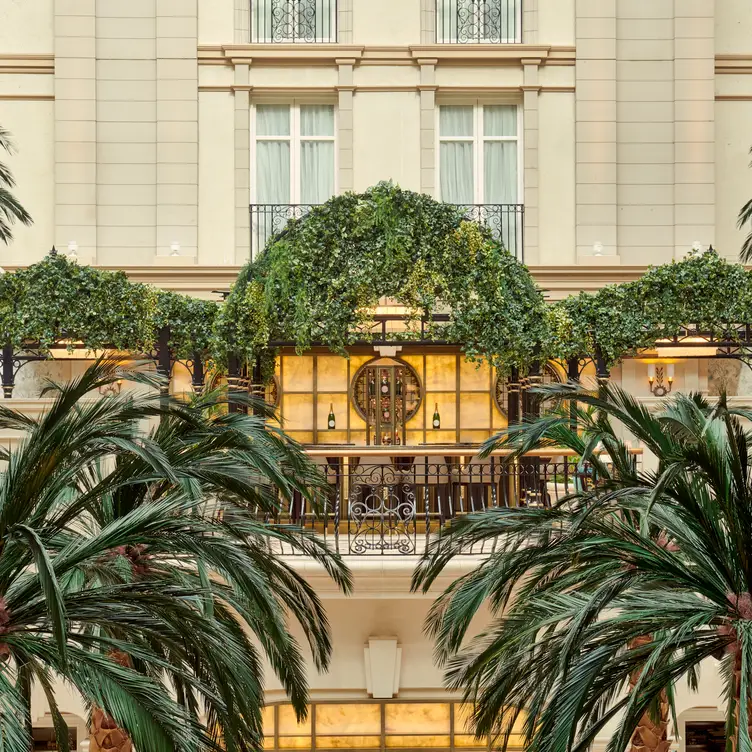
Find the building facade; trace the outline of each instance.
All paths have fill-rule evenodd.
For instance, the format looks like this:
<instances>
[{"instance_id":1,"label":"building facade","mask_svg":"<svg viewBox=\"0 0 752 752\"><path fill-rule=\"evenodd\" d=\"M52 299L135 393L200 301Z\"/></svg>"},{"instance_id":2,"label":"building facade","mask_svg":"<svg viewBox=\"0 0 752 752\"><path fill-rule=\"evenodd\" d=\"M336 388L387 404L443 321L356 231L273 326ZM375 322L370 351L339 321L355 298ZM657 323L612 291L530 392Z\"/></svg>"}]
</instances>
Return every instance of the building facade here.
<instances>
[{"instance_id":1,"label":"building facade","mask_svg":"<svg viewBox=\"0 0 752 752\"><path fill-rule=\"evenodd\" d=\"M37 262L53 245L87 263L126 270L132 278L211 299L289 218L344 191L362 191L383 179L463 207L469 218L485 223L527 265L552 299L639 276L646 266L684 257L693 247L713 247L735 259L742 241L735 217L749 197L748 151L752 142L752 14L743 0L130 0L3 0L0 4L0 123L11 132L18 150L7 162L17 180L17 196L35 219L31 228L18 226L1 262L7 268ZM391 469L409 466L434 515L451 517L453 504L470 511L477 483L485 500L499 481L487 465L475 480L464 463L473 446L506 424L508 402L493 370L469 367L455 349L360 350L347 360L323 352L281 353L274 396L289 429L342 484L373 444L390 444ZM422 626L432 599L409 594L409 579L421 543L415 519L402 548L357 548L357 518L342 539L356 578L356 596L343 600L311 571L327 602L337 648L331 673L312 677L315 721L304 729L292 727L280 688L270 685L269 748L464 748L476 745L464 733L463 711L445 690ZM722 384L739 400L751 399L752 384L743 366L685 356L675 351L623 363L611 376L652 404L657 377L668 388L716 393ZM706 723L724 716L715 666L707 666L699 695L679 694L680 722ZM33 412L41 376L65 377L80 365L56 360L18 381L13 401ZM371 377L379 390L384 373L392 408L369 414ZM417 455L435 467L436 482L419 485ZM406 533L403 518L388 529L388 544ZM472 555L456 564L455 576L478 562ZM567 370L551 365L547 377L565 380ZM81 704L71 696L67 711L83 718ZM176 389L189 383L187 374L175 372ZM457 474L454 491L439 476Z\"/></svg>"}]
</instances>

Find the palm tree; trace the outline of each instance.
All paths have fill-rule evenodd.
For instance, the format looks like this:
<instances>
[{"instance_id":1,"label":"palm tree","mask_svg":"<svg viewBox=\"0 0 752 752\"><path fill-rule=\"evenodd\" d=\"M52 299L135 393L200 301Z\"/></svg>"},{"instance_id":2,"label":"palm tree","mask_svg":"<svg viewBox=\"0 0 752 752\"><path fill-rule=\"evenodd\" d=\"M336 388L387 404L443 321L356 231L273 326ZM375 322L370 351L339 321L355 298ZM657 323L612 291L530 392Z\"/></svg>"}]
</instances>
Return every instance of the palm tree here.
<instances>
[{"instance_id":1,"label":"palm tree","mask_svg":"<svg viewBox=\"0 0 752 752\"><path fill-rule=\"evenodd\" d=\"M12 233L10 227L17 220L29 226L33 221L31 217L10 191L15 187L15 181L8 167L0 162L0 240L7 244L12 240ZM11 155L15 149L8 131L0 127L0 149L4 150Z\"/></svg>"},{"instance_id":2,"label":"palm tree","mask_svg":"<svg viewBox=\"0 0 752 752\"><path fill-rule=\"evenodd\" d=\"M728 702L727 735L736 750L750 750L752 655L752 496L752 434L742 423L752 417L748 411L730 409L722 398L714 407L698 396L676 396L654 415L618 388L605 386L596 395L575 384L544 388L546 396L567 401L572 409L508 430L486 446L511 448L517 458L534 447L569 447L592 468L595 481L578 487L552 508L498 508L462 519L428 554L415 573L413 586L427 590L451 558L472 543L494 541L494 551L479 567L450 586L435 603L426 626L436 638L439 658L447 664L447 681L475 704L473 720L477 733L497 736L505 748L514 722L524 717L524 735L533 752L584 751L611 721L617 723L608 750L624 750L632 740L632 750L666 749L665 727L675 684L684 679L696 690L700 663L710 656L721 657ZM659 461L655 471L640 470L620 436L627 434L641 442ZM468 637L470 621L484 602L489 604L493 620L480 636Z\"/></svg>"},{"instance_id":3,"label":"palm tree","mask_svg":"<svg viewBox=\"0 0 752 752\"><path fill-rule=\"evenodd\" d=\"M158 388L159 379L140 372L123 373L118 362L100 361L74 382L57 390L52 406L38 421L0 406L0 427L21 431L23 438L18 448L2 455L8 466L0 476L0 735L6 750L27 752L30 746L30 693L33 682L44 690L55 722L59 748L67 751L67 729L55 702L53 675L68 681L92 707L97 739L115 749L135 748L157 752L218 750L220 735L227 750L258 750L262 735L263 684L260 653L254 635L302 716L308 699L301 649L287 629L287 615L298 620L310 644L317 667L326 668L332 648L326 615L312 590L295 571L271 554L280 542L316 559L345 591L350 587L346 570L320 543L297 530L264 524L277 502L274 486L284 495L316 478L296 446L252 416L207 417L207 400L199 407L160 399L156 393L84 401L85 395L124 377ZM160 427L145 433L143 422L161 417Z\"/></svg>"}]
</instances>

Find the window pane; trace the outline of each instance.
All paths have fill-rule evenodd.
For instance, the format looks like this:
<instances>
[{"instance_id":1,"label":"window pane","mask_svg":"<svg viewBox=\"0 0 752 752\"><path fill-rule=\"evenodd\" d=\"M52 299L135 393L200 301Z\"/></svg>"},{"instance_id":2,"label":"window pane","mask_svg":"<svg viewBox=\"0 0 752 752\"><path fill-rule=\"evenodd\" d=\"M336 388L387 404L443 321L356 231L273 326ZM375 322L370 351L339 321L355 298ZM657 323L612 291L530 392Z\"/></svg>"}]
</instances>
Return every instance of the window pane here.
<instances>
[{"instance_id":1,"label":"window pane","mask_svg":"<svg viewBox=\"0 0 752 752\"><path fill-rule=\"evenodd\" d=\"M506 142L488 141L484 143L484 204L517 204L517 141Z\"/></svg>"},{"instance_id":2,"label":"window pane","mask_svg":"<svg viewBox=\"0 0 752 752\"><path fill-rule=\"evenodd\" d=\"M440 142L440 182L441 198L444 202L463 204L470 204L474 202L473 157L473 142Z\"/></svg>"},{"instance_id":3,"label":"window pane","mask_svg":"<svg viewBox=\"0 0 752 752\"><path fill-rule=\"evenodd\" d=\"M330 141L302 141L301 146L301 203L308 204L322 204L334 194L334 143Z\"/></svg>"},{"instance_id":4,"label":"window pane","mask_svg":"<svg viewBox=\"0 0 752 752\"><path fill-rule=\"evenodd\" d=\"M256 108L256 131L258 136L290 136L290 107L287 105L258 105Z\"/></svg>"},{"instance_id":5,"label":"window pane","mask_svg":"<svg viewBox=\"0 0 752 752\"><path fill-rule=\"evenodd\" d=\"M464 137L473 137L473 106L456 106L440 106L440 137L451 137L455 136Z\"/></svg>"},{"instance_id":6,"label":"window pane","mask_svg":"<svg viewBox=\"0 0 752 752\"><path fill-rule=\"evenodd\" d=\"M334 107L331 105L303 105L300 107L301 129L301 136L334 136Z\"/></svg>"},{"instance_id":7,"label":"window pane","mask_svg":"<svg viewBox=\"0 0 752 752\"><path fill-rule=\"evenodd\" d=\"M517 107L513 105L494 105L484 107L484 135L488 137L515 137L517 134Z\"/></svg>"},{"instance_id":8,"label":"window pane","mask_svg":"<svg viewBox=\"0 0 752 752\"><path fill-rule=\"evenodd\" d=\"M257 202L264 204L290 204L290 146L288 141L258 141L256 151Z\"/></svg>"}]
</instances>

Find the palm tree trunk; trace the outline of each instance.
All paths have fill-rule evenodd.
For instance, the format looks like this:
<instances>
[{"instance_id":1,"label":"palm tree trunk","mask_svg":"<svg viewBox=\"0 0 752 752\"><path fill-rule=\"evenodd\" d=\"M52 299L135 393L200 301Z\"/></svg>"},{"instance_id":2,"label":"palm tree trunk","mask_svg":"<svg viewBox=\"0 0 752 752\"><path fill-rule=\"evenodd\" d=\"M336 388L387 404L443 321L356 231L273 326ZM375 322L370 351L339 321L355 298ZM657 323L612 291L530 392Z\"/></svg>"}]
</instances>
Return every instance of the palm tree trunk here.
<instances>
[{"instance_id":1,"label":"palm tree trunk","mask_svg":"<svg viewBox=\"0 0 752 752\"><path fill-rule=\"evenodd\" d=\"M650 712L646 712L641 718L631 740L630 752L669 752L671 744L668 738L669 703L666 695L663 691L660 696L658 719L654 718ZM630 648L634 648L652 642L652 636L648 635L631 642ZM639 671L630 676L630 690L634 689L640 677Z\"/></svg>"},{"instance_id":2,"label":"palm tree trunk","mask_svg":"<svg viewBox=\"0 0 752 752\"><path fill-rule=\"evenodd\" d=\"M89 741L90 741L89 752L133 752L132 741L126 732L118 727L114 720L100 708L96 707L92 710ZM114 661L124 666L130 666L129 657L124 653L112 652L109 657Z\"/></svg>"}]
</instances>

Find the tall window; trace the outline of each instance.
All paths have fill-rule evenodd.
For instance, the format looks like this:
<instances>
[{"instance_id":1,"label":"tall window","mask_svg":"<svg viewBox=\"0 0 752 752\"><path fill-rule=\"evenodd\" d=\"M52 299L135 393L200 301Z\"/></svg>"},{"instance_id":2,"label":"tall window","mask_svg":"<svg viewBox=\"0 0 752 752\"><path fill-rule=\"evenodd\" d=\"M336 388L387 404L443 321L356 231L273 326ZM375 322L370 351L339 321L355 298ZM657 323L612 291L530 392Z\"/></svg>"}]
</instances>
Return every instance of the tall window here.
<instances>
[{"instance_id":1,"label":"tall window","mask_svg":"<svg viewBox=\"0 0 752 752\"><path fill-rule=\"evenodd\" d=\"M444 105L439 108L439 170L441 199L446 202L460 204L517 204L519 199L519 108L514 105Z\"/></svg>"},{"instance_id":2,"label":"tall window","mask_svg":"<svg viewBox=\"0 0 752 752\"><path fill-rule=\"evenodd\" d=\"M251 171L253 177L251 215L251 250L253 255L263 248L272 235L281 231L290 219L302 216L311 205L324 203L335 194L335 112L333 104L282 104L255 105L254 142Z\"/></svg>"},{"instance_id":3,"label":"tall window","mask_svg":"<svg viewBox=\"0 0 752 752\"><path fill-rule=\"evenodd\" d=\"M336 42L336 0L252 0L251 11L251 40L255 43L311 43Z\"/></svg>"},{"instance_id":4,"label":"tall window","mask_svg":"<svg viewBox=\"0 0 752 752\"><path fill-rule=\"evenodd\" d=\"M335 114L333 105L307 104L288 105L257 105L255 109L255 189L254 202L261 204L322 204L335 193Z\"/></svg>"},{"instance_id":5,"label":"tall window","mask_svg":"<svg viewBox=\"0 0 752 752\"><path fill-rule=\"evenodd\" d=\"M436 17L438 43L520 43L522 39L522 0L437 0Z\"/></svg>"}]
</instances>

